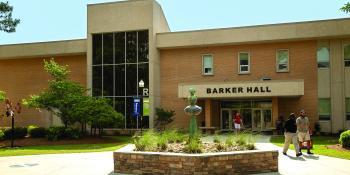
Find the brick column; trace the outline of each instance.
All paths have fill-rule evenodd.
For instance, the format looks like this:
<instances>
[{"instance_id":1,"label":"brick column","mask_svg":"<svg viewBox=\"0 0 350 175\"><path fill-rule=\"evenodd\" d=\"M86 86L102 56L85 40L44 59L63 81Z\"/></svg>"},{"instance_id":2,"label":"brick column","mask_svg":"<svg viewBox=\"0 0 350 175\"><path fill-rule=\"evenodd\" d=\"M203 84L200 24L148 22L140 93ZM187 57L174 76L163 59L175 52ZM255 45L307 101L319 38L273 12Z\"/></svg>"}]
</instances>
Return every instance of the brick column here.
<instances>
[{"instance_id":1,"label":"brick column","mask_svg":"<svg viewBox=\"0 0 350 175\"><path fill-rule=\"evenodd\" d=\"M205 127L211 127L212 125L212 121L211 123L212 117L211 115L212 111L212 101L209 99L205 99Z\"/></svg>"}]
</instances>

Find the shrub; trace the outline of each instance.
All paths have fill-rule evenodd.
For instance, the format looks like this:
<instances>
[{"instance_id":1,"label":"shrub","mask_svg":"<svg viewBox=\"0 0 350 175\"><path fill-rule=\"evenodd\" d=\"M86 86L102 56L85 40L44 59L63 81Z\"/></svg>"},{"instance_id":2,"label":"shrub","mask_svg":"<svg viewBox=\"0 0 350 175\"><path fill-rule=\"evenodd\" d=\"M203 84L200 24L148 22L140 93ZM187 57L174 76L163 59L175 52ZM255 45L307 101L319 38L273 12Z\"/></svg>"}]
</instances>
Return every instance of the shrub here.
<instances>
[{"instance_id":1,"label":"shrub","mask_svg":"<svg viewBox=\"0 0 350 175\"><path fill-rule=\"evenodd\" d=\"M14 129L14 139L24 138L27 134L27 128L21 127L17 127L15 128ZM12 129L6 129L4 132L4 138L7 139L11 139L12 133Z\"/></svg>"},{"instance_id":2,"label":"shrub","mask_svg":"<svg viewBox=\"0 0 350 175\"><path fill-rule=\"evenodd\" d=\"M45 128L43 127L39 127L35 128L29 130L29 135L33 138L42 138L46 136L47 132Z\"/></svg>"},{"instance_id":3,"label":"shrub","mask_svg":"<svg viewBox=\"0 0 350 175\"><path fill-rule=\"evenodd\" d=\"M255 149L255 145L252 143L248 143L247 145L246 143L246 148L249 150L254 150Z\"/></svg>"},{"instance_id":4,"label":"shrub","mask_svg":"<svg viewBox=\"0 0 350 175\"><path fill-rule=\"evenodd\" d=\"M185 149L184 151L188 153L202 153L202 147L201 142L196 139L189 139L189 142L187 144L184 149Z\"/></svg>"},{"instance_id":5,"label":"shrub","mask_svg":"<svg viewBox=\"0 0 350 175\"><path fill-rule=\"evenodd\" d=\"M176 142L179 143L184 141L185 139L185 138L184 134L183 134L179 132L175 129L168 129L170 130L166 130L162 133L162 137L163 135L168 141L168 143L172 143Z\"/></svg>"},{"instance_id":6,"label":"shrub","mask_svg":"<svg viewBox=\"0 0 350 175\"><path fill-rule=\"evenodd\" d=\"M350 130L349 130L342 132L340 135L339 141L342 146L342 147L346 148L344 147L350 147Z\"/></svg>"},{"instance_id":7,"label":"shrub","mask_svg":"<svg viewBox=\"0 0 350 175\"><path fill-rule=\"evenodd\" d=\"M4 135L5 135L3 131L3 130L0 129L0 140L3 140L4 139Z\"/></svg>"},{"instance_id":8,"label":"shrub","mask_svg":"<svg viewBox=\"0 0 350 175\"><path fill-rule=\"evenodd\" d=\"M81 135L79 129L73 128L65 128L64 134L64 138L75 139L79 139Z\"/></svg>"},{"instance_id":9,"label":"shrub","mask_svg":"<svg viewBox=\"0 0 350 175\"><path fill-rule=\"evenodd\" d=\"M136 150L141 151L151 151L156 150L157 144L157 134L152 130L147 130L142 137L135 137L134 142L136 149Z\"/></svg>"},{"instance_id":10,"label":"shrub","mask_svg":"<svg viewBox=\"0 0 350 175\"><path fill-rule=\"evenodd\" d=\"M32 129L38 128L38 126L34 125L29 125L27 128L27 133L30 135Z\"/></svg>"},{"instance_id":11,"label":"shrub","mask_svg":"<svg viewBox=\"0 0 350 175\"><path fill-rule=\"evenodd\" d=\"M161 108L156 108L156 115L158 116L156 120L156 126L161 127L163 127L163 131L165 129L165 125L166 125L172 122L173 121L172 117L175 115L175 111L171 110L167 110L160 107Z\"/></svg>"},{"instance_id":12,"label":"shrub","mask_svg":"<svg viewBox=\"0 0 350 175\"><path fill-rule=\"evenodd\" d=\"M214 135L213 140L214 143L220 143L220 140L218 135Z\"/></svg>"},{"instance_id":13,"label":"shrub","mask_svg":"<svg viewBox=\"0 0 350 175\"><path fill-rule=\"evenodd\" d=\"M226 139L225 144L230 147L231 146L235 145L234 144L234 140L233 136L228 136Z\"/></svg>"},{"instance_id":14,"label":"shrub","mask_svg":"<svg viewBox=\"0 0 350 175\"><path fill-rule=\"evenodd\" d=\"M54 141L64 138L65 134L65 127L63 126L52 126L47 129L47 139L50 141Z\"/></svg>"},{"instance_id":15,"label":"shrub","mask_svg":"<svg viewBox=\"0 0 350 175\"><path fill-rule=\"evenodd\" d=\"M158 137L157 144L158 148L162 150L166 150L168 145L168 139L163 135L159 136Z\"/></svg>"},{"instance_id":16,"label":"shrub","mask_svg":"<svg viewBox=\"0 0 350 175\"><path fill-rule=\"evenodd\" d=\"M240 146L243 146L247 144L246 137L246 135L242 134L241 134L237 136L235 140L235 143Z\"/></svg>"}]
</instances>

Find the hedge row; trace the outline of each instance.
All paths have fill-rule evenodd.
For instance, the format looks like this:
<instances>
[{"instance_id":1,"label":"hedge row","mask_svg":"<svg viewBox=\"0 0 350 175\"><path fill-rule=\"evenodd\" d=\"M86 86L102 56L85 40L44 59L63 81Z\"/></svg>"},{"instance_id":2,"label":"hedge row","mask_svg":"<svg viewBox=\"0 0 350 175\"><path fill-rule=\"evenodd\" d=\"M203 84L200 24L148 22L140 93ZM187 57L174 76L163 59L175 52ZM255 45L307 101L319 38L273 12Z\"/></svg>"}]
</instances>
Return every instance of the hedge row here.
<instances>
[{"instance_id":1,"label":"hedge row","mask_svg":"<svg viewBox=\"0 0 350 175\"><path fill-rule=\"evenodd\" d=\"M79 130L78 129L70 128L66 128L62 126L53 126L48 128L33 126L35 125L31 125L26 128L24 127L16 127L14 130L14 138L16 139L25 138L27 135L33 138L42 138L46 137L48 140L53 141L63 139L76 139L80 138L81 135ZM12 133L12 129L10 128L8 129L3 129L5 130L0 129L0 140L11 139Z\"/></svg>"}]
</instances>

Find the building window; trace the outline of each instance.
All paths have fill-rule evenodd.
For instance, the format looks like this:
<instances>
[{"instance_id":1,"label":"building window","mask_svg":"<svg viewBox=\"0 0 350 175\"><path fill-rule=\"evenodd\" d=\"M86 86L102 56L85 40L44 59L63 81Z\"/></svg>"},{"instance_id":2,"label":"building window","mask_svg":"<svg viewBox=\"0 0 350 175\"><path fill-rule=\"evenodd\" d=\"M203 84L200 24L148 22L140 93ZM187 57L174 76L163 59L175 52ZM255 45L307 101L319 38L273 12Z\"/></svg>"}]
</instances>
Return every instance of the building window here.
<instances>
[{"instance_id":1,"label":"building window","mask_svg":"<svg viewBox=\"0 0 350 175\"><path fill-rule=\"evenodd\" d=\"M318 68L328 68L329 66L329 58L330 56L329 47L325 45L322 45L318 47L317 52L317 58Z\"/></svg>"},{"instance_id":2,"label":"building window","mask_svg":"<svg viewBox=\"0 0 350 175\"><path fill-rule=\"evenodd\" d=\"M203 75L213 75L213 56L211 55L203 55L202 58L202 71Z\"/></svg>"},{"instance_id":3,"label":"building window","mask_svg":"<svg viewBox=\"0 0 350 175\"><path fill-rule=\"evenodd\" d=\"M318 100L318 108L319 120L330 120L331 116L331 103L329 98L322 98Z\"/></svg>"},{"instance_id":4,"label":"building window","mask_svg":"<svg viewBox=\"0 0 350 175\"><path fill-rule=\"evenodd\" d=\"M240 52L239 55L239 65L238 63L239 67L239 72L240 74L249 73L250 71L250 56L248 52Z\"/></svg>"},{"instance_id":5,"label":"building window","mask_svg":"<svg viewBox=\"0 0 350 175\"><path fill-rule=\"evenodd\" d=\"M350 120L350 98L346 98L346 119L349 120Z\"/></svg>"},{"instance_id":6,"label":"building window","mask_svg":"<svg viewBox=\"0 0 350 175\"><path fill-rule=\"evenodd\" d=\"M120 32L97 34L92 34L92 95L96 97L101 97L110 99L110 105L114 107L116 111L122 113L125 117L123 125L113 126L120 128L136 128L139 122L133 114L132 109L133 97L141 94L142 89L138 88L138 82L142 79L145 84L145 88L148 88L149 84L149 30L143 30L141 31L136 31ZM148 126L148 116L143 116L142 125L144 126Z\"/></svg>"},{"instance_id":7,"label":"building window","mask_svg":"<svg viewBox=\"0 0 350 175\"><path fill-rule=\"evenodd\" d=\"M344 47L344 63L345 67L350 67L350 44L346 44Z\"/></svg>"},{"instance_id":8,"label":"building window","mask_svg":"<svg viewBox=\"0 0 350 175\"><path fill-rule=\"evenodd\" d=\"M276 69L277 67L277 72L288 72L289 70L289 50L285 49L281 49L277 50L277 55L276 53L277 60Z\"/></svg>"}]
</instances>

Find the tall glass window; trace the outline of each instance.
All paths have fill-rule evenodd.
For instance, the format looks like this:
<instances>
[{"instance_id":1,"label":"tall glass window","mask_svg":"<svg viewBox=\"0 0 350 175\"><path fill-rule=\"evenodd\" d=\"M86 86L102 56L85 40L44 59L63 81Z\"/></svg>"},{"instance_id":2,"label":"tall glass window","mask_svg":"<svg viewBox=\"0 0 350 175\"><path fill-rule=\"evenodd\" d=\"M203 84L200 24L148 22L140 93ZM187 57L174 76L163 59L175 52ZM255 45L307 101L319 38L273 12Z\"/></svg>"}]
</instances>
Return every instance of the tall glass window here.
<instances>
[{"instance_id":1,"label":"tall glass window","mask_svg":"<svg viewBox=\"0 0 350 175\"><path fill-rule=\"evenodd\" d=\"M239 73L249 73L250 71L250 56L248 52L240 52L239 55L238 66L239 64Z\"/></svg>"},{"instance_id":2,"label":"tall glass window","mask_svg":"<svg viewBox=\"0 0 350 175\"><path fill-rule=\"evenodd\" d=\"M350 120L350 98L346 98L346 119L349 120Z\"/></svg>"},{"instance_id":3,"label":"tall glass window","mask_svg":"<svg viewBox=\"0 0 350 175\"><path fill-rule=\"evenodd\" d=\"M331 103L329 98L320 98L318 101L318 108L319 120L330 120L331 116Z\"/></svg>"},{"instance_id":4,"label":"tall glass window","mask_svg":"<svg viewBox=\"0 0 350 175\"><path fill-rule=\"evenodd\" d=\"M203 75L213 75L213 56L211 55L203 55L202 58L202 71Z\"/></svg>"},{"instance_id":5,"label":"tall glass window","mask_svg":"<svg viewBox=\"0 0 350 175\"><path fill-rule=\"evenodd\" d=\"M138 83L142 78L147 89L149 85L149 37L148 30L143 30L141 31L135 31L95 34L92 37L93 47L92 54L93 58L92 63L92 95L98 97L102 97L110 99L110 104L114 107L116 111L123 113L125 117L123 126L113 126L118 127L136 128L138 122L136 117L132 115L132 109L133 97L140 95L142 90L138 88ZM143 123L148 122L149 121L148 116L143 116ZM144 126L148 126L148 124L143 124Z\"/></svg>"},{"instance_id":6,"label":"tall glass window","mask_svg":"<svg viewBox=\"0 0 350 175\"><path fill-rule=\"evenodd\" d=\"M344 44L344 63L345 67L350 67L350 44L346 44L345 46Z\"/></svg>"},{"instance_id":7,"label":"tall glass window","mask_svg":"<svg viewBox=\"0 0 350 175\"><path fill-rule=\"evenodd\" d=\"M317 53L317 58L318 68L328 68L329 66L329 61L330 53L328 43L323 43L318 46Z\"/></svg>"},{"instance_id":8,"label":"tall glass window","mask_svg":"<svg viewBox=\"0 0 350 175\"><path fill-rule=\"evenodd\" d=\"M289 70L289 50L285 49L279 49L278 51L277 49L276 60L277 58L276 62L277 62L276 66L277 72L288 72Z\"/></svg>"}]
</instances>

